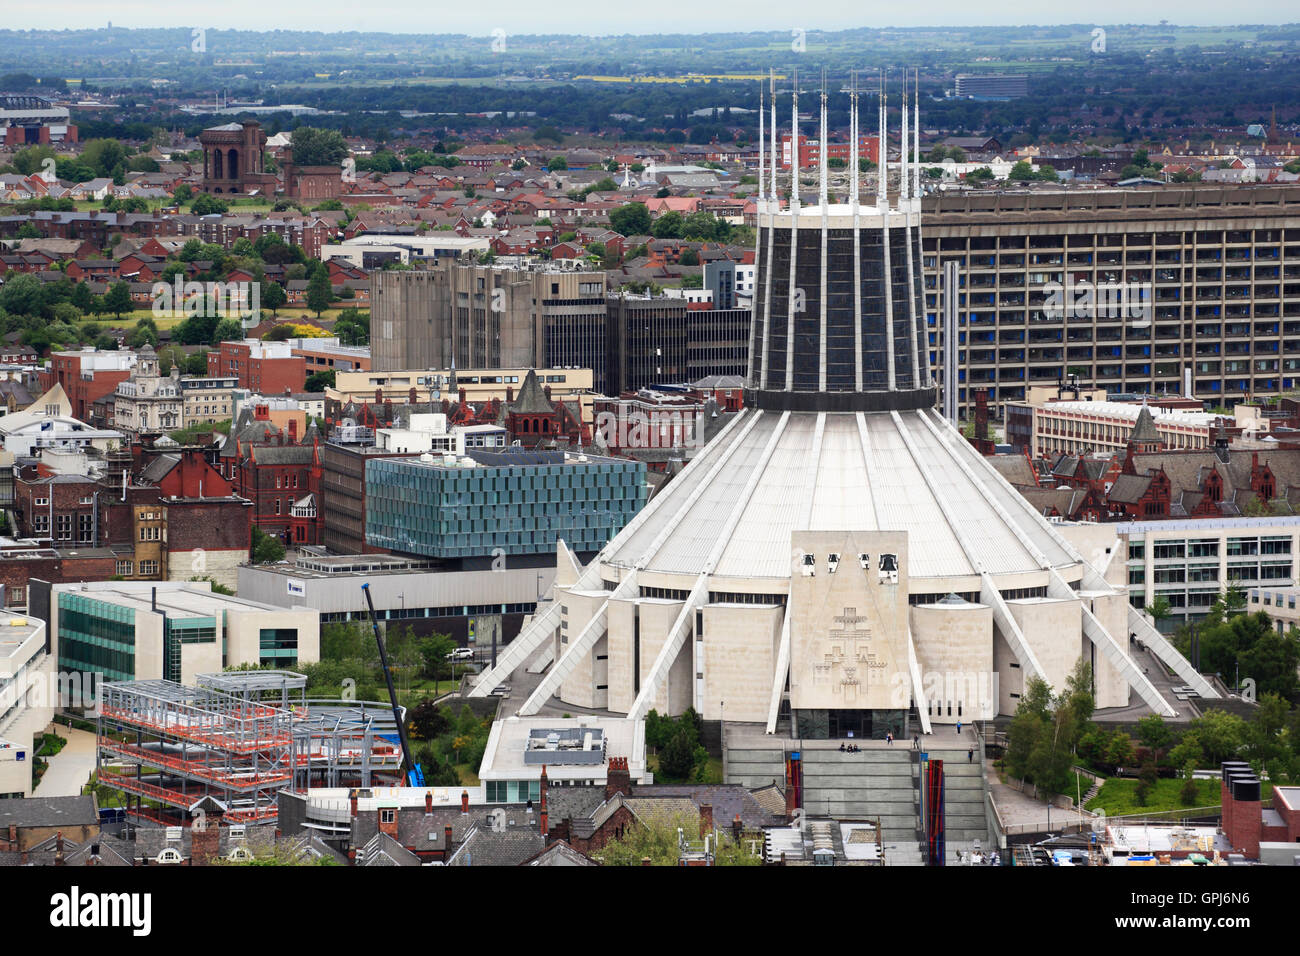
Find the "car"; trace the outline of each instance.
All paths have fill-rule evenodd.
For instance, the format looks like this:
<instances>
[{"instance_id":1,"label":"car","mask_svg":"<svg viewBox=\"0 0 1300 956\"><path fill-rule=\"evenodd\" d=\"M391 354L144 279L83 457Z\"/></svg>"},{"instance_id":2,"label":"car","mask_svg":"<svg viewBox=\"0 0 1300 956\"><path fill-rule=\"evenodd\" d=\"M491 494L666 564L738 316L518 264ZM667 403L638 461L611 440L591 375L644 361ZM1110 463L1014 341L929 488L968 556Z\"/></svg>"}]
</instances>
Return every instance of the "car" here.
<instances>
[{"instance_id":1,"label":"car","mask_svg":"<svg viewBox=\"0 0 1300 956\"><path fill-rule=\"evenodd\" d=\"M458 647L449 652L446 656L447 661L461 661L472 660L474 654L473 649L466 647Z\"/></svg>"}]
</instances>

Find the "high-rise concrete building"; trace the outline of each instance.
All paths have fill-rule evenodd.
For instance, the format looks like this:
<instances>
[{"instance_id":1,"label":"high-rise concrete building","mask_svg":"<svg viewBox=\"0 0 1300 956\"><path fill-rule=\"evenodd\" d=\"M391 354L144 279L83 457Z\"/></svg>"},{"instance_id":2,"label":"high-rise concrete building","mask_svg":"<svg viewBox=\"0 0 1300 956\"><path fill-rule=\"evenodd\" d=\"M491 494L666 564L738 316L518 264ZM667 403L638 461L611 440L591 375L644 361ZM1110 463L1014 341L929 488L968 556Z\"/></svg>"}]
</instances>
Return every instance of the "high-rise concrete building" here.
<instances>
[{"instance_id":1,"label":"high-rise concrete building","mask_svg":"<svg viewBox=\"0 0 1300 956\"><path fill-rule=\"evenodd\" d=\"M593 367L603 362L605 347L605 273L534 269L435 261L427 271L382 271L372 276L372 369L386 371L416 368Z\"/></svg>"},{"instance_id":2,"label":"high-rise concrete building","mask_svg":"<svg viewBox=\"0 0 1300 956\"><path fill-rule=\"evenodd\" d=\"M973 409L974 388L989 388L991 405L1024 399L1028 387L1056 382L1069 373L1083 386L1130 393L1182 393L1185 373L1191 371L1193 396L1228 408L1248 398L1275 395L1300 383L1300 191L1284 186L1167 186L1149 189L945 193L927 200L923 250L931 359L937 369L942 347L942 263L956 259L961 271L958 308L958 400L963 411Z\"/></svg>"}]
</instances>

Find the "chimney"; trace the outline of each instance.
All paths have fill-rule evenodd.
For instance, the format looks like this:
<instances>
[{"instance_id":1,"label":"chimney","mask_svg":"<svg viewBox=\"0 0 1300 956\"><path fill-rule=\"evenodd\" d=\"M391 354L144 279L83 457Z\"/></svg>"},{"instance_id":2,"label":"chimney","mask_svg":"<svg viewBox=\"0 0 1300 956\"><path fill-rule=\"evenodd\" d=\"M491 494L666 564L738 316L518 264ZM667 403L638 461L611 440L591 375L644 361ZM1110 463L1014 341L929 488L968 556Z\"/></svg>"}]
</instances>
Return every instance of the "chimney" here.
<instances>
[{"instance_id":1,"label":"chimney","mask_svg":"<svg viewBox=\"0 0 1300 956\"><path fill-rule=\"evenodd\" d=\"M464 405L466 401L466 394L465 389L462 385L458 390L458 400L461 405Z\"/></svg>"},{"instance_id":2,"label":"chimney","mask_svg":"<svg viewBox=\"0 0 1300 956\"><path fill-rule=\"evenodd\" d=\"M408 403L412 405L417 404L417 389L413 386L409 388L408 397Z\"/></svg>"},{"instance_id":3,"label":"chimney","mask_svg":"<svg viewBox=\"0 0 1300 956\"><path fill-rule=\"evenodd\" d=\"M62 831L56 832L56 844L55 865L60 866L65 865L64 850L64 843Z\"/></svg>"},{"instance_id":4,"label":"chimney","mask_svg":"<svg viewBox=\"0 0 1300 956\"><path fill-rule=\"evenodd\" d=\"M713 831L713 809L711 804L702 804L699 808L699 834L702 839Z\"/></svg>"},{"instance_id":5,"label":"chimney","mask_svg":"<svg viewBox=\"0 0 1300 956\"><path fill-rule=\"evenodd\" d=\"M444 840L443 857L444 862L448 859L451 854L452 849L453 833L452 826L448 824L444 826L443 836Z\"/></svg>"},{"instance_id":6,"label":"chimney","mask_svg":"<svg viewBox=\"0 0 1300 956\"><path fill-rule=\"evenodd\" d=\"M358 815L358 797L355 789L350 796L350 815L354 820Z\"/></svg>"},{"instance_id":7,"label":"chimney","mask_svg":"<svg viewBox=\"0 0 1300 956\"><path fill-rule=\"evenodd\" d=\"M552 400L552 393L551 386L548 385L544 387L544 393L548 402Z\"/></svg>"},{"instance_id":8,"label":"chimney","mask_svg":"<svg viewBox=\"0 0 1300 956\"><path fill-rule=\"evenodd\" d=\"M507 392L506 399L507 403L514 403L514 392L512 386L507 386Z\"/></svg>"},{"instance_id":9,"label":"chimney","mask_svg":"<svg viewBox=\"0 0 1300 956\"><path fill-rule=\"evenodd\" d=\"M374 403L378 405L382 404L383 398L382 387L376 386L374 399Z\"/></svg>"},{"instance_id":10,"label":"chimney","mask_svg":"<svg viewBox=\"0 0 1300 956\"><path fill-rule=\"evenodd\" d=\"M975 424L974 437L980 443L988 441L988 390L982 388L975 390Z\"/></svg>"},{"instance_id":11,"label":"chimney","mask_svg":"<svg viewBox=\"0 0 1300 956\"><path fill-rule=\"evenodd\" d=\"M631 789L630 774L626 757L611 757L609 760L605 790L605 799L609 800L617 793L621 793L625 796L631 796Z\"/></svg>"},{"instance_id":12,"label":"chimney","mask_svg":"<svg viewBox=\"0 0 1300 956\"><path fill-rule=\"evenodd\" d=\"M540 777L540 802L539 831L544 838L549 835L548 796L548 778L546 770L546 765L543 765Z\"/></svg>"},{"instance_id":13,"label":"chimney","mask_svg":"<svg viewBox=\"0 0 1300 956\"><path fill-rule=\"evenodd\" d=\"M467 790L463 790L461 796L461 810L462 814L469 814L469 796Z\"/></svg>"},{"instance_id":14,"label":"chimney","mask_svg":"<svg viewBox=\"0 0 1300 956\"><path fill-rule=\"evenodd\" d=\"M220 853L220 824L205 820L203 827L190 827L191 837L191 866L210 866Z\"/></svg>"},{"instance_id":15,"label":"chimney","mask_svg":"<svg viewBox=\"0 0 1300 956\"><path fill-rule=\"evenodd\" d=\"M291 444L298 444L298 423L296 419L291 419L288 424L289 436L289 440Z\"/></svg>"},{"instance_id":16,"label":"chimney","mask_svg":"<svg viewBox=\"0 0 1300 956\"><path fill-rule=\"evenodd\" d=\"M448 399L444 398L441 401L441 413L446 416L449 412L450 407L450 403Z\"/></svg>"},{"instance_id":17,"label":"chimney","mask_svg":"<svg viewBox=\"0 0 1300 956\"><path fill-rule=\"evenodd\" d=\"M433 796L431 791L426 791L425 798L425 811L426 815L431 816L432 814L432 810Z\"/></svg>"}]
</instances>

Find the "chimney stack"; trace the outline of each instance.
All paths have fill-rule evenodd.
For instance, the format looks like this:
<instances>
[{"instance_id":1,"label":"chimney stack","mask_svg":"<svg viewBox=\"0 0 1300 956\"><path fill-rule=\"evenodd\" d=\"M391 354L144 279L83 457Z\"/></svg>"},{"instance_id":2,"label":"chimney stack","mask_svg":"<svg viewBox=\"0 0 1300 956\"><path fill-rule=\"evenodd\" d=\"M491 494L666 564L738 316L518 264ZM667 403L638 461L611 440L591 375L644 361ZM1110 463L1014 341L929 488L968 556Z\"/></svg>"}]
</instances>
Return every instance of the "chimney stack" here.
<instances>
[{"instance_id":1,"label":"chimney stack","mask_svg":"<svg viewBox=\"0 0 1300 956\"><path fill-rule=\"evenodd\" d=\"M609 800L617 793L621 793L625 796L631 796L631 787L630 774L626 757L611 757L609 760L605 790L605 799Z\"/></svg>"},{"instance_id":2,"label":"chimney stack","mask_svg":"<svg viewBox=\"0 0 1300 956\"><path fill-rule=\"evenodd\" d=\"M296 419L290 419L288 424L289 440L291 444L298 444L298 423Z\"/></svg>"},{"instance_id":3,"label":"chimney stack","mask_svg":"<svg viewBox=\"0 0 1300 956\"><path fill-rule=\"evenodd\" d=\"M506 402L512 404L514 401L514 391L512 386L507 386Z\"/></svg>"},{"instance_id":4,"label":"chimney stack","mask_svg":"<svg viewBox=\"0 0 1300 956\"><path fill-rule=\"evenodd\" d=\"M469 796L467 790L463 790L461 796L461 810L462 814L469 814Z\"/></svg>"},{"instance_id":5,"label":"chimney stack","mask_svg":"<svg viewBox=\"0 0 1300 956\"><path fill-rule=\"evenodd\" d=\"M414 406L417 402L417 389L413 386L409 388L408 397L408 403Z\"/></svg>"},{"instance_id":6,"label":"chimney stack","mask_svg":"<svg viewBox=\"0 0 1300 956\"><path fill-rule=\"evenodd\" d=\"M699 808L699 834L702 839L713 831L713 809L711 804L702 804Z\"/></svg>"},{"instance_id":7,"label":"chimney stack","mask_svg":"<svg viewBox=\"0 0 1300 956\"><path fill-rule=\"evenodd\" d=\"M383 398L382 387L376 386L374 399L374 403L378 405L382 404Z\"/></svg>"},{"instance_id":8,"label":"chimney stack","mask_svg":"<svg viewBox=\"0 0 1300 956\"><path fill-rule=\"evenodd\" d=\"M350 794L350 815L354 820L358 815L358 796L355 790Z\"/></svg>"},{"instance_id":9,"label":"chimney stack","mask_svg":"<svg viewBox=\"0 0 1300 956\"><path fill-rule=\"evenodd\" d=\"M444 826L443 836L444 838L443 859L444 863L450 856L452 851L453 831L452 826L448 824Z\"/></svg>"},{"instance_id":10,"label":"chimney stack","mask_svg":"<svg viewBox=\"0 0 1300 956\"><path fill-rule=\"evenodd\" d=\"M64 848L64 841L62 831L56 832L56 844L55 865L60 866L65 865Z\"/></svg>"},{"instance_id":11,"label":"chimney stack","mask_svg":"<svg viewBox=\"0 0 1300 956\"><path fill-rule=\"evenodd\" d=\"M466 393L465 388L462 386L458 388L458 400L461 405L464 405L466 402Z\"/></svg>"},{"instance_id":12,"label":"chimney stack","mask_svg":"<svg viewBox=\"0 0 1300 956\"><path fill-rule=\"evenodd\" d=\"M425 811L426 815L432 815L433 796L431 789L425 793Z\"/></svg>"}]
</instances>

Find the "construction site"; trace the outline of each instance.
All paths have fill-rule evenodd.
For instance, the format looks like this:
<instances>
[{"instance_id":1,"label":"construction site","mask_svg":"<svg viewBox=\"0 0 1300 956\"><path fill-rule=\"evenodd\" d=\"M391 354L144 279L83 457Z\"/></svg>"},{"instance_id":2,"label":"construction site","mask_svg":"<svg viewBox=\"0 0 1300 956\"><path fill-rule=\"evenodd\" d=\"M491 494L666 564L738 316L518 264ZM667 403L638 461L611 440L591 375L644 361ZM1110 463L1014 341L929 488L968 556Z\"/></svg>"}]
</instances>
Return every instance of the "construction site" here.
<instances>
[{"instance_id":1,"label":"construction site","mask_svg":"<svg viewBox=\"0 0 1300 956\"><path fill-rule=\"evenodd\" d=\"M377 702L306 698L306 676L288 671L253 670L199 675L193 688L163 679L102 684L98 724L97 781L124 794L126 816L163 825L185 825L199 813L218 814L231 823L268 823L277 818L277 793L283 789L303 791L316 787L362 787L397 785L402 782L402 752L392 706Z\"/></svg>"}]
</instances>

